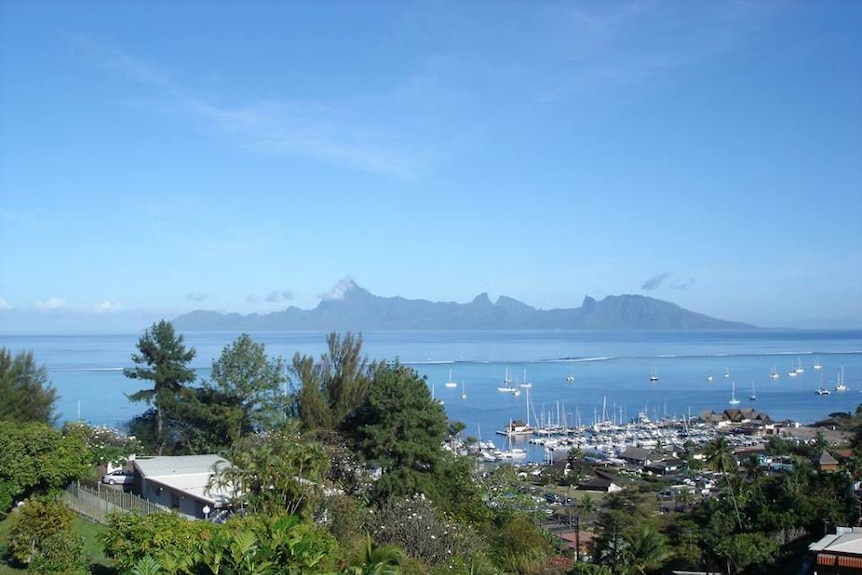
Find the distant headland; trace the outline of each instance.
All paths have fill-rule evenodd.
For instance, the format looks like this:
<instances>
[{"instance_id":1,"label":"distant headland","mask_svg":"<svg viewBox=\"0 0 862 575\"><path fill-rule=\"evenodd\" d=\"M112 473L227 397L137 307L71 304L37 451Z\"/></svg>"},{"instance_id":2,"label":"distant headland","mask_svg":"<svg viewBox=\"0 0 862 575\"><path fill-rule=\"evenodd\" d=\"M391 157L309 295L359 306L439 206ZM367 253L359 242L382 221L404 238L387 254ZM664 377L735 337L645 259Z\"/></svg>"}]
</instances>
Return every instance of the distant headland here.
<instances>
[{"instance_id":1,"label":"distant headland","mask_svg":"<svg viewBox=\"0 0 862 575\"><path fill-rule=\"evenodd\" d=\"M175 327L183 331L243 330L248 331L369 331L396 330L412 331L433 330L684 330L707 329L753 329L753 325L718 319L684 309L672 303L641 295L608 296L599 301L587 296L580 308L541 310L503 295L494 302L484 292L468 303L442 302L376 296L349 280L340 292L340 297L322 300L313 310L304 310L294 306L278 312L246 315L199 310L184 314L173 320Z\"/></svg>"}]
</instances>

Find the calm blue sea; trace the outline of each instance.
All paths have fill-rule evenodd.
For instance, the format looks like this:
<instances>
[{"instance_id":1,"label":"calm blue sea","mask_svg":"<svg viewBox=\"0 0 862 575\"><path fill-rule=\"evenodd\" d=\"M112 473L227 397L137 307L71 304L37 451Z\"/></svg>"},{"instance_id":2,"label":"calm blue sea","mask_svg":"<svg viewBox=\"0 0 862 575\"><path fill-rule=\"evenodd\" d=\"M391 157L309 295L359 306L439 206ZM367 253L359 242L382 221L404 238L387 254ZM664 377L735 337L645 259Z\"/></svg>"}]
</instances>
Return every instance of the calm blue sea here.
<instances>
[{"instance_id":1,"label":"calm blue sea","mask_svg":"<svg viewBox=\"0 0 862 575\"><path fill-rule=\"evenodd\" d=\"M436 398L442 400L450 418L465 423L468 433L505 445L505 438L493 434L511 419L525 419L529 415L531 422L565 417L568 423L591 423L597 418L628 420L645 410L650 417L696 415L705 409L724 410L734 390L741 407L752 406L776 419L793 419L807 424L836 411L855 411L862 398L862 330L747 330L741 331L631 332L544 331L375 332L363 334L365 353L372 359L398 359L424 375ZM91 423L120 426L145 408L127 401L126 395L140 389L141 382L124 378L122 368L129 367L139 334L103 335L0 335L0 345L14 352L32 350L38 363L46 365L52 384L58 389L60 421L83 418ZM325 333L293 332L251 333L253 339L266 345L268 355L290 359L296 352L318 356L325 351ZM239 333L184 333L186 344L198 350L194 365L202 379L208 377L210 364ZM528 379L533 387L517 396L497 391L507 373L516 386ZM834 389L842 368L848 391L839 394ZM777 380L768 377L773 366L781 374ZM830 395L817 395L820 386L833 390ZM787 373L800 366L804 371L791 378ZM450 377L459 387L445 387ZM649 382L653 373L659 381ZM756 401L749 399L754 389Z\"/></svg>"}]
</instances>

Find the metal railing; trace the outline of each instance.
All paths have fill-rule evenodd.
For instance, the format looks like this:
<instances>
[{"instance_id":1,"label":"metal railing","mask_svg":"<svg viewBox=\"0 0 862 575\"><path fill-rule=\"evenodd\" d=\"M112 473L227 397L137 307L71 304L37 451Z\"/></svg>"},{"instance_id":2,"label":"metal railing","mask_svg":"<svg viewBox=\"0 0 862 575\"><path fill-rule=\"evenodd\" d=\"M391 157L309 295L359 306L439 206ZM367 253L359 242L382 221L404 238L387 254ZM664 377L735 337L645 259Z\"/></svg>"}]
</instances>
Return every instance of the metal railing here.
<instances>
[{"instance_id":1,"label":"metal railing","mask_svg":"<svg viewBox=\"0 0 862 575\"><path fill-rule=\"evenodd\" d=\"M95 488L88 487L79 483L72 483L64 491L63 498L72 510L81 515L99 523L106 523L108 514L112 512L134 512L142 514L147 514L166 511L162 508L132 493L99 485Z\"/></svg>"}]
</instances>

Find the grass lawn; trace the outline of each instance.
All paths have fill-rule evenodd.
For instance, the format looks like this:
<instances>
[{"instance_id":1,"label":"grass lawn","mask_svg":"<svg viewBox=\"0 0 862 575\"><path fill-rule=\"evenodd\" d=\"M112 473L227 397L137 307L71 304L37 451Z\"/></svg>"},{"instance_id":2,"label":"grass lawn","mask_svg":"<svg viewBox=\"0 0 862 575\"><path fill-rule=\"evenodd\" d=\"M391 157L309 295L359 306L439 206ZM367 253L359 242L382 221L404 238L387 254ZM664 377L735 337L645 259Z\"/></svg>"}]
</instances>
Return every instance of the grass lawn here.
<instances>
[{"instance_id":1,"label":"grass lawn","mask_svg":"<svg viewBox=\"0 0 862 575\"><path fill-rule=\"evenodd\" d=\"M101 544L98 539L98 534L106 528L102 525L89 521L80 517L76 517L74 523L77 531L84 541L85 552L91 567L91 572L95 575L114 575L113 562L104 555ZM7 516L7 520L0 521L0 575L19 575L26 572L26 569L18 569L8 564L5 555L9 531L11 524L11 518Z\"/></svg>"}]
</instances>

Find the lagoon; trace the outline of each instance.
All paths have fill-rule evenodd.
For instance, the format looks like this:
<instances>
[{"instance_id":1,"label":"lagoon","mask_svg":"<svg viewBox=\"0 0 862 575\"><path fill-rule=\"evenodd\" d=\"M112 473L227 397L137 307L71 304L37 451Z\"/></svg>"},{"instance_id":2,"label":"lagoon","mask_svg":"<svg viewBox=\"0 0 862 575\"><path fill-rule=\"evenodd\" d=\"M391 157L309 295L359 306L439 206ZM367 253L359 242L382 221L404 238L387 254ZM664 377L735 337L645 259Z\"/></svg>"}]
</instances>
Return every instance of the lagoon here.
<instances>
[{"instance_id":1,"label":"lagoon","mask_svg":"<svg viewBox=\"0 0 862 575\"><path fill-rule=\"evenodd\" d=\"M862 401L862 330L725 330L658 332L604 331L514 331L374 332L363 334L363 350L370 359L400 360L427 378L428 387L444 405L450 418L464 423L468 434L486 439L506 440L493 434L514 419L544 420L565 417L570 424L590 424L596 419L632 420L641 411L652 417L695 415L706 409L720 411L728 407L733 387L740 402L736 407L753 407L773 417L811 423L835 411L853 412ZM60 396L57 406L60 422L81 418L93 424L119 427L146 407L130 403L125 396L141 388L141 382L123 377L122 369L129 366L140 333L92 335L0 335L0 345L14 352L32 351L38 364L44 365ZM268 355L290 359L295 353L319 355L325 351L326 334L310 332L262 332L250 334L255 341L265 344ZM193 364L200 378L208 378L210 364L240 333L222 332L184 332L185 343L198 351ZM518 396L497 391L507 374L523 392ZM840 393L834 390L842 367L847 390ZM458 387L446 387L450 372ZM833 391L828 395L817 395L819 386ZM776 380L768 377L773 367L780 374ZM787 374L801 366L803 371L791 377ZM533 387L520 388L526 378ZM757 400L748 399L755 388Z\"/></svg>"}]
</instances>

